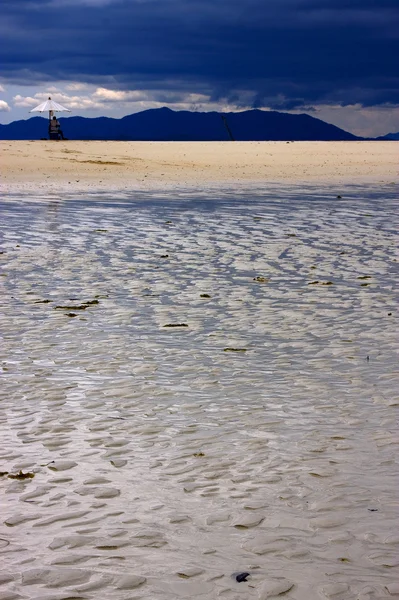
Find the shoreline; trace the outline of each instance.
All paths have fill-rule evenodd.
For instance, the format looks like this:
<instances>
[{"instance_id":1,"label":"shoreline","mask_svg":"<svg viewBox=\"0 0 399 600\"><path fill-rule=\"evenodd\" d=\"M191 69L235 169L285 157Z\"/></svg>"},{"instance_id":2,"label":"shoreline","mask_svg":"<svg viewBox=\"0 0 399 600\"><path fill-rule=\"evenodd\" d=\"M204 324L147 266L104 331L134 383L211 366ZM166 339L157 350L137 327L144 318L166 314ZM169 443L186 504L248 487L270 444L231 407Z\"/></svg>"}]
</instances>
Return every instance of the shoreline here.
<instances>
[{"instance_id":1,"label":"shoreline","mask_svg":"<svg viewBox=\"0 0 399 600\"><path fill-rule=\"evenodd\" d=\"M50 192L106 191L111 190L125 191L132 190L150 191L187 189L191 188L246 187L280 184L357 184L361 183L390 184L398 182L398 168L399 146L396 142L227 142L169 142L49 141L0 141L0 150L2 161L2 193L30 191L34 188Z\"/></svg>"}]
</instances>

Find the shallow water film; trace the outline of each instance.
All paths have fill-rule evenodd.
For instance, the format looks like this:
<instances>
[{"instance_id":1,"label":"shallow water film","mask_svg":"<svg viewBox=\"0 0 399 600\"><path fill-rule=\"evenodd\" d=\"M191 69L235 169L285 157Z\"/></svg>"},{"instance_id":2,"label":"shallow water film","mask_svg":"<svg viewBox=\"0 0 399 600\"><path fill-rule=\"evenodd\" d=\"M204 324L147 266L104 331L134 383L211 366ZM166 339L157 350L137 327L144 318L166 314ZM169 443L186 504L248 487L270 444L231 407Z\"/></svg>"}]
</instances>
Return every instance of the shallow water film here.
<instances>
[{"instance_id":1,"label":"shallow water film","mask_svg":"<svg viewBox=\"0 0 399 600\"><path fill-rule=\"evenodd\" d=\"M265 598L359 600L389 598L398 595L399 536L395 531L398 504L395 490L398 400L396 263L395 250L398 208L393 188L301 189L275 186L265 191L255 190L117 195L9 196L1 201L2 373L0 476L0 599L58 600L75 599L152 600Z\"/></svg>"}]
</instances>

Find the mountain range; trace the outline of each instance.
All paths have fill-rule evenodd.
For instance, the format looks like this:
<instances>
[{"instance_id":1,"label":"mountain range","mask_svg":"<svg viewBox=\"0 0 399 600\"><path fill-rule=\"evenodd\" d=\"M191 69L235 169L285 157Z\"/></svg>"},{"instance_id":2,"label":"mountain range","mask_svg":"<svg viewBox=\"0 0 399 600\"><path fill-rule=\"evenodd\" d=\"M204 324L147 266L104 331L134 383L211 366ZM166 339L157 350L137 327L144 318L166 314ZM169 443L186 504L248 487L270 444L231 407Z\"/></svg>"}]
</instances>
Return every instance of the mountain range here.
<instances>
[{"instance_id":1,"label":"mountain range","mask_svg":"<svg viewBox=\"0 0 399 600\"><path fill-rule=\"evenodd\" d=\"M166 107L147 110L117 119L106 117L92 118L78 117L58 117L65 136L71 140L109 140L132 141L226 141L232 139L239 141L270 141L353 140L363 139L314 117L304 114L294 114L272 111L252 110L234 113L174 111ZM0 140L18 140L47 138L48 119L43 117L33 117L26 120L15 121L6 125L0 125Z\"/></svg>"},{"instance_id":2,"label":"mountain range","mask_svg":"<svg viewBox=\"0 0 399 600\"><path fill-rule=\"evenodd\" d=\"M161 141L224 141L228 140L247 141L345 141L367 139L358 137L335 126L306 114L294 114L271 111L253 110L231 113L175 111L165 107L157 109L150 109L118 119L106 117L92 118L78 117L58 117L65 136L71 140ZM48 119L43 117L33 117L26 120L15 121L6 125L0 125L0 139L4 140L47 139ZM376 139L381 140L399 140L399 134L392 133Z\"/></svg>"},{"instance_id":3,"label":"mountain range","mask_svg":"<svg viewBox=\"0 0 399 600\"><path fill-rule=\"evenodd\" d=\"M387 135L378 137L376 138L377 140L394 141L399 141L399 132L395 133L388 133Z\"/></svg>"}]
</instances>

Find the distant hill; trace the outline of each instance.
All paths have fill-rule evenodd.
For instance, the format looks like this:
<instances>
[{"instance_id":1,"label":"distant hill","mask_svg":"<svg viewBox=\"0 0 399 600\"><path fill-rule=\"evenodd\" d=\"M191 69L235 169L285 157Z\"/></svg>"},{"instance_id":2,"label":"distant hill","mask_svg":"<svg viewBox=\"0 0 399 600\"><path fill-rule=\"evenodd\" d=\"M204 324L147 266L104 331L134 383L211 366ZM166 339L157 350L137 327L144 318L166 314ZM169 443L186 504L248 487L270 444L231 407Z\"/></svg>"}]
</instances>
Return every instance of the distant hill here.
<instances>
[{"instance_id":1,"label":"distant hill","mask_svg":"<svg viewBox=\"0 0 399 600\"><path fill-rule=\"evenodd\" d=\"M394 141L399 141L399 132L397 133L390 133L384 136L381 136L375 139L379 140Z\"/></svg>"},{"instance_id":2,"label":"distant hill","mask_svg":"<svg viewBox=\"0 0 399 600\"><path fill-rule=\"evenodd\" d=\"M71 140L110 140L133 141L225 141L231 139L230 134L236 141L265 141L270 140L295 141L341 141L361 139L335 126L305 114L293 114L270 111L252 110L235 113L174 111L167 108L147 110L117 119L105 117L93 118L75 117L59 118L60 123L66 137ZM47 137L47 119L42 117L33 117L26 120L16 121L6 125L0 125L0 140L10 140L38 139Z\"/></svg>"}]
</instances>

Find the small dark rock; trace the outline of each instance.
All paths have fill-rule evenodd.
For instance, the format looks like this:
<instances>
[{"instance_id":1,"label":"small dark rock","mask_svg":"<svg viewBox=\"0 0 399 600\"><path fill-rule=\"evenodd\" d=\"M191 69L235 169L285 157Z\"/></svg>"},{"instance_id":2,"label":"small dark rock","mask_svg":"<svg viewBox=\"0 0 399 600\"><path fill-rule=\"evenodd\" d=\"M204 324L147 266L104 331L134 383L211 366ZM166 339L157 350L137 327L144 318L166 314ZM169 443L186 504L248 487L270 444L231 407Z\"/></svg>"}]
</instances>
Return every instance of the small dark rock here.
<instances>
[{"instance_id":1,"label":"small dark rock","mask_svg":"<svg viewBox=\"0 0 399 600\"><path fill-rule=\"evenodd\" d=\"M247 577L250 576L250 573L246 572L241 573L237 574L235 578L237 582L241 583L242 582L247 582Z\"/></svg>"}]
</instances>

